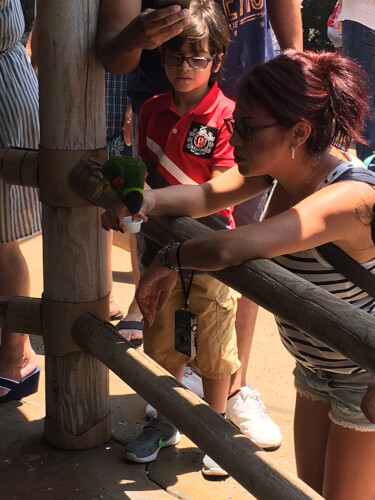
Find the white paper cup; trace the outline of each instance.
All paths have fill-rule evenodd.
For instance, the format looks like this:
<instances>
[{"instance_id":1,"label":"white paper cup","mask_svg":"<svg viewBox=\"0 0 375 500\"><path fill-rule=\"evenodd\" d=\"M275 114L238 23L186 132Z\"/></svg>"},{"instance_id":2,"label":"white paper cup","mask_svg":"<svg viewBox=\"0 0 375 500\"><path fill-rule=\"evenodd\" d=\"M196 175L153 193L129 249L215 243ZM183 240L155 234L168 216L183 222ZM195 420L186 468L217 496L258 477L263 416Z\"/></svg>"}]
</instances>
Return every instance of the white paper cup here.
<instances>
[{"instance_id":1,"label":"white paper cup","mask_svg":"<svg viewBox=\"0 0 375 500\"><path fill-rule=\"evenodd\" d=\"M143 223L142 219L138 218L137 218L133 221L131 216L127 216L123 218L123 221L126 231L130 233L135 233L140 232L142 221Z\"/></svg>"}]
</instances>

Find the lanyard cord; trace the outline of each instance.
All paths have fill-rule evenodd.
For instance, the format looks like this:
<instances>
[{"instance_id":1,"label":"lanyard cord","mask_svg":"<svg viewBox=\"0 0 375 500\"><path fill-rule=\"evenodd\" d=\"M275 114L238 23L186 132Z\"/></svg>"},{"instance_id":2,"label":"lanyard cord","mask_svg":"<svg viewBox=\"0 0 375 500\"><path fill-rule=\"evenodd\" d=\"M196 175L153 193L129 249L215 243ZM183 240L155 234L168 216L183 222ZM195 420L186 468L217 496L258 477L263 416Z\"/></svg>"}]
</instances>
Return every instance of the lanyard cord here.
<instances>
[{"instance_id":1,"label":"lanyard cord","mask_svg":"<svg viewBox=\"0 0 375 500\"><path fill-rule=\"evenodd\" d=\"M191 272L188 288L186 288L186 286L182 271L181 263L180 258L180 251L182 246L182 242L178 247L176 253L176 258L178 266L178 270L181 282L185 303L184 308L188 310L189 304L189 295L191 290L193 278L195 272L193 269Z\"/></svg>"}]
</instances>

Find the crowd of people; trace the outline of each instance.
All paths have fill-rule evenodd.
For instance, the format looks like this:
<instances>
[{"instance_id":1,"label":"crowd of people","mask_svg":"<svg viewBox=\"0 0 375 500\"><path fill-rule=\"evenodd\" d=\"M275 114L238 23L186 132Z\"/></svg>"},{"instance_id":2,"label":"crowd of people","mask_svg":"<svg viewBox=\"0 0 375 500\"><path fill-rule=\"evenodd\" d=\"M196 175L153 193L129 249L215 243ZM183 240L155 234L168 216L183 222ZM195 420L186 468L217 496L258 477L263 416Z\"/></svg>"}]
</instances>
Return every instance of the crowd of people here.
<instances>
[{"instance_id":1,"label":"crowd of people","mask_svg":"<svg viewBox=\"0 0 375 500\"><path fill-rule=\"evenodd\" d=\"M152 0L101 1L97 42L98 55L107 73L107 92L114 74L126 75L126 92L131 103L131 121L127 102L121 105L131 125L132 154L146 162L148 172L144 203L139 216L147 220L147 214L190 215L216 231L181 243L171 242L161 249L140 236L137 247L141 277L136 289L135 326L130 315L116 328L129 339L141 337L140 314L143 318L143 350L183 383L187 364L206 401L260 447L273 450L281 445L280 429L267 412L258 392L247 384L246 375L258 307L206 273L259 257L267 258L375 317L375 300L361 281L353 282L339 267L336 253L332 261L325 257L322 248L332 242L334 252L344 251L348 259L361 265L369 282L373 282L375 270L375 176L361 161L374 153L373 107L374 71L369 45L375 30L375 7L364 1L342 0L338 19L342 24L343 54L303 52L300 0L269 0L244 7L241 1L191 0L189 10L176 4L158 10ZM296 360L294 378L297 391L294 426L295 452L298 476L327 499L374 498L373 463L375 456L374 375L278 316L276 321L283 344ZM12 116L3 121L0 113L0 146L38 147L37 90L35 75L20 41L22 30L20 2L2 1L0 12L8 31L0 37L7 44L0 48L0 85L14 81L12 88L0 93L0 108L11 110ZM0 270L2 295L28 295L28 272L16 240L41 229L36 191L7 185L0 179L2 212L8 216L1 219ZM28 336L2 330L0 353L0 404L35 392L40 372ZM178 429L153 409L153 415L138 437L125 446L125 459L145 463L155 460L162 447L175 445L179 439ZM198 319L197 352L175 345L174 322L186 314ZM102 218L103 229L123 232L122 217L129 212L120 199ZM226 471L206 454L201 472L206 475L227 476ZM129 154L118 131L107 136L114 154ZM274 56L271 24L282 52ZM31 116L34 129L24 126ZM357 156L348 151L355 142ZM26 76L19 82L18 73Z\"/></svg>"}]
</instances>

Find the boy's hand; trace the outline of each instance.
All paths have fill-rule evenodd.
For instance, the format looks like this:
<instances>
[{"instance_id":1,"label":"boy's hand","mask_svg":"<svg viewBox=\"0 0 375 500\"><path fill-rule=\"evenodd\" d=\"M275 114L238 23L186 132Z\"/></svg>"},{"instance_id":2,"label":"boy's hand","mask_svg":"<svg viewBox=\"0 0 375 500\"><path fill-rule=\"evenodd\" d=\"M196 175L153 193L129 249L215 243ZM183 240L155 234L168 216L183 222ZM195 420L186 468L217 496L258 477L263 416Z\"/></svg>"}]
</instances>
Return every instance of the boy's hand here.
<instances>
[{"instance_id":1,"label":"boy's hand","mask_svg":"<svg viewBox=\"0 0 375 500\"><path fill-rule=\"evenodd\" d=\"M169 296L175 285L178 276L177 272L168 269L162 265L158 255L157 255L141 279L136 292L136 299L145 321L151 326L153 324L155 316L156 308L161 309L165 304Z\"/></svg>"}]
</instances>

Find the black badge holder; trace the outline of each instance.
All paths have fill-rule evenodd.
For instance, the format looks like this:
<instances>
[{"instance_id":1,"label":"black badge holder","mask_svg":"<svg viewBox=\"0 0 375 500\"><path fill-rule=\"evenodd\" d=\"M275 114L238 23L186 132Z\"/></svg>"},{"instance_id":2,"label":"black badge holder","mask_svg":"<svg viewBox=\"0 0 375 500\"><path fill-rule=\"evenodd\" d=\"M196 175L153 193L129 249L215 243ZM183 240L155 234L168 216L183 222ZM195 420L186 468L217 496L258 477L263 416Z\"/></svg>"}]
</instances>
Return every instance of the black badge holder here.
<instances>
[{"instance_id":1,"label":"black badge holder","mask_svg":"<svg viewBox=\"0 0 375 500\"><path fill-rule=\"evenodd\" d=\"M184 296L184 308L175 311L175 350L191 358L195 357L197 353L197 340L198 318L196 314L192 313L189 309L189 296L193 281L194 271L191 271L188 287L187 289L182 271L180 259L180 251L182 244L177 247L176 257L178 266L178 271Z\"/></svg>"}]
</instances>

